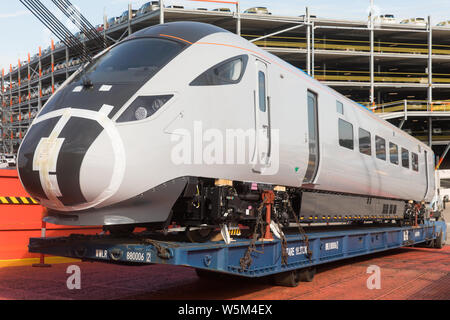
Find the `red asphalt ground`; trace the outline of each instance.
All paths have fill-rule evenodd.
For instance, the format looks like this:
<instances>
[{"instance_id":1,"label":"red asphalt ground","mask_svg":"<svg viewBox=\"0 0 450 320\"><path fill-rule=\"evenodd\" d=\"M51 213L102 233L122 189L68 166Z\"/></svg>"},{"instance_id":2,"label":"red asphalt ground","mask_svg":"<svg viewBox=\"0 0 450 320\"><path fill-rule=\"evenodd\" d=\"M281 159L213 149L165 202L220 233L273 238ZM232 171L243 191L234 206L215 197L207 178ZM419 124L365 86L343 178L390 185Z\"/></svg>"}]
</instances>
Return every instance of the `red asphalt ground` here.
<instances>
[{"instance_id":1,"label":"red asphalt ground","mask_svg":"<svg viewBox=\"0 0 450 320\"><path fill-rule=\"evenodd\" d=\"M313 282L300 284L297 288L273 287L268 280L255 279L249 280L237 278L218 280L200 280L193 269L181 267L158 265L140 267L120 266L96 263L79 263L81 270L81 290L69 291L66 286L68 264L55 265L51 268L43 269L27 267L0 268L0 299L37 299L42 300L65 299L74 299L89 300L93 299L184 300L214 300L218 299L247 300L302 300L306 299L319 300L350 299L387 299L391 300L404 299L417 299L450 300L450 245L441 250L424 248L403 248L368 256L351 259L318 267L318 272ZM366 272L369 265L378 265L381 269L381 290L367 290L366 282L369 276Z\"/></svg>"}]
</instances>

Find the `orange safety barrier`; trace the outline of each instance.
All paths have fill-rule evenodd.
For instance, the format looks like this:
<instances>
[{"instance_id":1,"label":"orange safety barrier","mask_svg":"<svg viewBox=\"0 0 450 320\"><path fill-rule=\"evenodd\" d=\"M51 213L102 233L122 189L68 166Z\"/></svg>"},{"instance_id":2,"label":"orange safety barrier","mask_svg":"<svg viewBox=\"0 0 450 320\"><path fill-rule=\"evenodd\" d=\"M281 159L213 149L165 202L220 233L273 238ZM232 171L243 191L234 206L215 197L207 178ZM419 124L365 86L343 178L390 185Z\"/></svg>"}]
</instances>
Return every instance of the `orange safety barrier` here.
<instances>
[{"instance_id":1,"label":"orange safety barrier","mask_svg":"<svg viewBox=\"0 0 450 320\"><path fill-rule=\"evenodd\" d=\"M29 238L34 237L41 237L42 233L42 217L43 209L40 205L10 204L0 204L0 267L19 266L37 264L42 261L39 254L32 254L28 252L28 246ZM28 198L30 197L23 188L21 184L16 170L0 169L0 197L9 198ZM46 224L46 237L57 237L68 236L73 233L86 234L97 234L103 231L101 227L69 227ZM45 259L47 263L70 262L75 260L58 257L50 257Z\"/></svg>"}]
</instances>

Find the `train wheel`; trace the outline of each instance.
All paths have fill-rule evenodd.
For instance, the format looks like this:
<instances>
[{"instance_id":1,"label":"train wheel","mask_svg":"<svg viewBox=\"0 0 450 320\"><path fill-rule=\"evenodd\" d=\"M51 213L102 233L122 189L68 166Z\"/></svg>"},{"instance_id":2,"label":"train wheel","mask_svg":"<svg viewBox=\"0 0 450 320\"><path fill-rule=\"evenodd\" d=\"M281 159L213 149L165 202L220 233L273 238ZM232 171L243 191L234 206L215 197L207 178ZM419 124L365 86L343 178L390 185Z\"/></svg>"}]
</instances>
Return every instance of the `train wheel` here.
<instances>
[{"instance_id":1,"label":"train wheel","mask_svg":"<svg viewBox=\"0 0 450 320\"><path fill-rule=\"evenodd\" d=\"M186 236L189 241L193 243L202 243L210 241L213 237L217 235L219 233L214 229L216 228L208 228L196 229L192 230L188 227L187 226L185 233Z\"/></svg>"},{"instance_id":2,"label":"train wheel","mask_svg":"<svg viewBox=\"0 0 450 320\"><path fill-rule=\"evenodd\" d=\"M297 287L299 284L299 276L298 272L295 270L278 274L274 275L274 281L275 285L287 287Z\"/></svg>"},{"instance_id":3,"label":"train wheel","mask_svg":"<svg viewBox=\"0 0 450 320\"><path fill-rule=\"evenodd\" d=\"M316 268L308 268L306 269L298 270L298 275L299 281L306 282L312 282L316 273Z\"/></svg>"}]
</instances>

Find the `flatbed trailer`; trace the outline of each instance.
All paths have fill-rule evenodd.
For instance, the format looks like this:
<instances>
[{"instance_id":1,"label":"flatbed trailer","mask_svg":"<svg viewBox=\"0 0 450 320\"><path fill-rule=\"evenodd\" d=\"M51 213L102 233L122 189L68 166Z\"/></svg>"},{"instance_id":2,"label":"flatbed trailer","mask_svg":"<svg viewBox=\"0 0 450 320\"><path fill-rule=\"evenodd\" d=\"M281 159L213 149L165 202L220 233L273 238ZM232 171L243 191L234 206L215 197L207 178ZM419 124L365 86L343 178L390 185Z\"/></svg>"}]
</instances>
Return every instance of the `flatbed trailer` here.
<instances>
[{"instance_id":1,"label":"flatbed trailer","mask_svg":"<svg viewBox=\"0 0 450 320\"><path fill-rule=\"evenodd\" d=\"M166 235L146 232L125 237L117 237L109 235L72 235L68 237L52 238L31 238L29 244L29 252L80 259L87 261L134 265L167 264L196 268L198 276L210 276L217 273L254 278L259 277L272 276L277 285L296 286L301 281L312 281L316 266L326 263L407 246L424 245L442 249L446 239L446 221L428 221L423 224L415 226L402 226L379 224L304 227L304 234L294 230L285 234L285 242L279 239L253 241L247 239L237 238L228 245L223 241L200 243L191 243L179 241L176 235Z\"/></svg>"}]
</instances>

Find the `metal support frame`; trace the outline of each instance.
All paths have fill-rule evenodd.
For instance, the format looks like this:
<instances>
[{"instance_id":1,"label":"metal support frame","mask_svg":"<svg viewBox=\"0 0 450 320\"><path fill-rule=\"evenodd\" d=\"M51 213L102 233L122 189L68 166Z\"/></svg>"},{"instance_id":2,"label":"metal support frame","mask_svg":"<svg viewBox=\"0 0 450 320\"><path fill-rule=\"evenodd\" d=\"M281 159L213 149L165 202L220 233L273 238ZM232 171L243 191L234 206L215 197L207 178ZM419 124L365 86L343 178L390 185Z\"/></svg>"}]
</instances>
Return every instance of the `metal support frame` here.
<instances>
[{"instance_id":1,"label":"metal support frame","mask_svg":"<svg viewBox=\"0 0 450 320\"><path fill-rule=\"evenodd\" d=\"M127 31L128 31L128 35L131 35L132 33L131 21L132 19L132 5L130 2L128 5L128 24L127 22L128 26Z\"/></svg>"},{"instance_id":2,"label":"metal support frame","mask_svg":"<svg viewBox=\"0 0 450 320\"><path fill-rule=\"evenodd\" d=\"M450 143L448 144L447 144L446 148L443 153L441 157L439 158L438 163L435 169L437 170L441 167L440 166L445 158L450 149Z\"/></svg>"},{"instance_id":3,"label":"metal support frame","mask_svg":"<svg viewBox=\"0 0 450 320\"><path fill-rule=\"evenodd\" d=\"M374 15L373 8L373 0L371 0L370 11L369 30L370 28L370 101L371 107L375 107L375 103L374 74L374 20L373 13Z\"/></svg>"},{"instance_id":4,"label":"metal support frame","mask_svg":"<svg viewBox=\"0 0 450 320\"><path fill-rule=\"evenodd\" d=\"M428 16L428 66L427 70L428 76L428 111L431 111L432 105L433 94L432 90L433 88L432 67L432 33L431 16Z\"/></svg>"},{"instance_id":5,"label":"metal support frame","mask_svg":"<svg viewBox=\"0 0 450 320\"><path fill-rule=\"evenodd\" d=\"M307 24L306 22L307 28L307 57L306 61L307 67L307 74L310 75L311 75L311 32L310 17L309 13L309 9L310 8L306 7L306 18Z\"/></svg>"},{"instance_id":6,"label":"metal support frame","mask_svg":"<svg viewBox=\"0 0 450 320\"><path fill-rule=\"evenodd\" d=\"M278 31L253 39L249 41L252 42L252 43L258 41L271 37L276 35L294 30L299 28L305 26L305 24L301 24L299 25L298 25L291 27Z\"/></svg>"},{"instance_id":7,"label":"metal support frame","mask_svg":"<svg viewBox=\"0 0 450 320\"><path fill-rule=\"evenodd\" d=\"M164 8L164 0L159 0L160 12L160 24L164 24L165 23Z\"/></svg>"},{"instance_id":8,"label":"metal support frame","mask_svg":"<svg viewBox=\"0 0 450 320\"><path fill-rule=\"evenodd\" d=\"M433 126L432 128L432 121L433 123L432 117L429 117L428 120L428 133L429 137L428 138L429 141L428 142L429 147L432 147L433 143L432 134L433 134L432 130Z\"/></svg>"},{"instance_id":9,"label":"metal support frame","mask_svg":"<svg viewBox=\"0 0 450 320\"><path fill-rule=\"evenodd\" d=\"M238 0L236 3L236 18L237 22L236 31L237 35L241 36L241 18L240 7L240 3Z\"/></svg>"}]
</instances>

